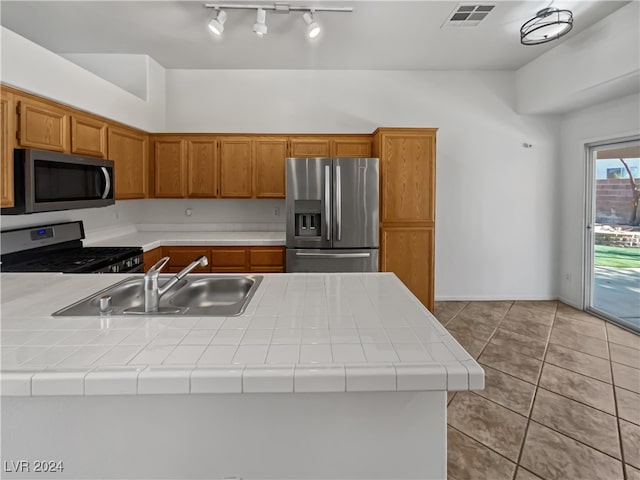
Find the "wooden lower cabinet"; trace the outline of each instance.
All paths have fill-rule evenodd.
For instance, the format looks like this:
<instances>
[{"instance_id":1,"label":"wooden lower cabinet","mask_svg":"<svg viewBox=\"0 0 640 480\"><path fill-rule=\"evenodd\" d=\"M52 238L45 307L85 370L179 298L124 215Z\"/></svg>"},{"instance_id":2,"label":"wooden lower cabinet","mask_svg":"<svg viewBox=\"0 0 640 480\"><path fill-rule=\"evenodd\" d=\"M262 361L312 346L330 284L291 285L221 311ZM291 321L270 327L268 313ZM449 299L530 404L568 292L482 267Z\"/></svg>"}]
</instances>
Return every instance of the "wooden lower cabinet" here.
<instances>
[{"instance_id":1,"label":"wooden lower cabinet","mask_svg":"<svg viewBox=\"0 0 640 480\"><path fill-rule=\"evenodd\" d=\"M381 232L381 245L380 270L384 272L393 272L431 312L434 307L434 250L435 236L434 227L382 227Z\"/></svg>"},{"instance_id":2,"label":"wooden lower cabinet","mask_svg":"<svg viewBox=\"0 0 640 480\"><path fill-rule=\"evenodd\" d=\"M198 273L284 273L284 247L278 246L253 247L249 246L230 247L208 246L197 247L183 246L166 246L154 249L144 253L145 273L155 263L164 256L169 256L170 260L163 270L164 273L177 273L197 258L204 255L208 258L209 265L205 267L198 267L192 271Z\"/></svg>"}]
</instances>

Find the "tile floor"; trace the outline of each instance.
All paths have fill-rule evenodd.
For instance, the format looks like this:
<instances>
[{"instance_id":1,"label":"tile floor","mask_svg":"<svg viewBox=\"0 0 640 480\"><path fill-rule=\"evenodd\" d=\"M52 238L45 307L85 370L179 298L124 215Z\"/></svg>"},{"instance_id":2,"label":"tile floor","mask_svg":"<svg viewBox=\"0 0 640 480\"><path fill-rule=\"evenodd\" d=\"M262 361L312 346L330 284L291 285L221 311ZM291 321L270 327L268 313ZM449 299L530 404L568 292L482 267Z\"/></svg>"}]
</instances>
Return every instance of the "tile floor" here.
<instances>
[{"instance_id":1,"label":"tile floor","mask_svg":"<svg viewBox=\"0 0 640 480\"><path fill-rule=\"evenodd\" d=\"M483 391L454 393L449 396L448 417L448 476L450 480L619 480L640 480L640 337L590 315L555 301L509 301L505 302L436 302L435 316L483 367L486 373L486 387Z\"/></svg>"}]
</instances>

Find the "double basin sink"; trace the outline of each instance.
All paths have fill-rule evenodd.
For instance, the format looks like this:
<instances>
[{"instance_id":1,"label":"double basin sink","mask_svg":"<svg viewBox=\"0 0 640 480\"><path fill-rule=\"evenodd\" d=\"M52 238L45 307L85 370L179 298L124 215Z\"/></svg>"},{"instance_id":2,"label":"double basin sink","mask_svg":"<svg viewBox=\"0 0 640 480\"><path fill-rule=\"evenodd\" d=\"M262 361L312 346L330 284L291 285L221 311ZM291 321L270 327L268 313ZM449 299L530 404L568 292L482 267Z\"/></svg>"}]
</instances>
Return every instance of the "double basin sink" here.
<instances>
[{"instance_id":1,"label":"double basin sink","mask_svg":"<svg viewBox=\"0 0 640 480\"><path fill-rule=\"evenodd\" d=\"M191 316L235 316L243 313L257 289L263 277L258 275L217 275L197 276L193 275L182 279L160 299L158 312L144 312L144 277L130 277L56 312L52 316L91 316L103 314L117 315L128 314L158 315L165 314ZM159 279L160 286L172 277L161 275ZM108 310L104 305L108 301Z\"/></svg>"}]
</instances>

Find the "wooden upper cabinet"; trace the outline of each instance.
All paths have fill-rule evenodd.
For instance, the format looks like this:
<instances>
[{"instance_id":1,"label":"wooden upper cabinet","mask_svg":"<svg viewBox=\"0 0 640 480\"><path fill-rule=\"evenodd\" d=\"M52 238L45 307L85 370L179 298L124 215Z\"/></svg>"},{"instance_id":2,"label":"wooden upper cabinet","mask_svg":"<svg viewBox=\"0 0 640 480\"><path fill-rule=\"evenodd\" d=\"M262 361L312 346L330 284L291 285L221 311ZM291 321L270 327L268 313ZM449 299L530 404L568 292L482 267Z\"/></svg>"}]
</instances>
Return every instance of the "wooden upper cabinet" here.
<instances>
[{"instance_id":1,"label":"wooden upper cabinet","mask_svg":"<svg viewBox=\"0 0 640 480\"><path fill-rule=\"evenodd\" d=\"M108 130L108 146L109 156L115 163L115 187L116 199L132 199L143 198L147 197L148 173L147 146L148 142L148 136L132 129L110 126Z\"/></svg>"},{"instance_id":2,"label":"wooden upper cabinet","mask_svg":"<svg viewBox=\"0 0 640 480\"><path fill-rule=\"evenodd\" d=\"M376 135L376 150L375 155L381 158L381 222L401 223L406 222L434 222L435 215L435 131L431 130L418 131L407 129L407 131L379 131Z\"/></svg>"},{"instance_id":3,"label":"wooden upper cabinet","mask_svg":"<svg viewBox=\"0 0 640 480\"><path fill-rule=\"evenodd\" d=\"M14 175L13 168L14 164L13 155L13 150L15 143L16 128L15 119L15 113L14 94L0 90L0 143L0 207L14 207Z\"/></svg>"},{"instance_id":4,"label":"wooden upper cabinet","mask_svg":"<svg viewBox=\"0 0 640 480\"><path fill-rule=\"evenodd\" d=\"M93 156L103 158L107 158L107 123L96 118L75 114L71 114L71 153L81 155Z\"/></svg>"},{"instance_id":5,"label":"wooden upper cabinet","mask_svg":"<svg viewBox=\"0 0 640 480\"><path fill-rule=\"evenodd\" d=\"M220 184L220 196L223 198L249 198L253 197L252 178L253 141L251 137L219 137Z\"/></svg>"},{"instance_id":6,"label":"wooden upper cabinet","mask_svg":"<svg viewBox=\"0 0 640 480\"><path fill-rule=\"evenodd\" d=\"M255 198L285 198L285 159L287 155L287 139L280 137L260 137L255 139Z\"/></svg>"},{"instance_id":7,"label":"wooden upper cabinet","mask_svg":"<svg viewBox=\"0 0 640 480\"><path fill-rule=\"evenodd\" d=\"M26 97L16 96L19 116L19 137L18 146L64 152L69 152L69 116L67 111L58 107Z\"/></svg>"},{"instance_id":8,"label":"wooden upper cabinet","mask_svg":"<svg viewBox=\"0 0 640 480\"><path fill-rule=\"evenodd\" d=\"M337 137L332 140L331 151L331 157L350 157L367 158L371 157L372 144L370 135L364 135L360 136L351 136Z\"/></svg>"},{"instance_id":9,"label":"wooden upper cabinet","mask_svg":"<svg viewBox=\"0 0 640 480\"><path fill-rule=\"evenodd\" d=\"M289 157L329 157L331 154L331 139L328 137L294 136L289 138Z\"/></svg>"},{"instance_id":10,"label":"wooden upper cabinet","mask_svg":"<svg viewBox=\"0 0 640 480\"><path fill-rule=\"evenodd\" d=\"M393 272L429 310L433 312L434 302L434 227L383 227L381 231L381 247L380 270L384 272Z\"/></svg>"},{"instance_id":11,"label":"wooden upper cabinet","mask_svg":"<svg viewBox=\"0 0 640 480\"><path fill-rule=\"evenodd\" d=\"M175 138L161 138L153 138L154 191L154 196L158 198L181 198L186 196L187 192L186 181L187 183L187 165L186 142L183 140Z\"/></svg>"},{"instance_id":12,"label":"wooden upper cabinet","mask_svg":"<svg viewBox=\"0 0 640 480\"><path fill-rule=\"evenodd\" d=\"M210 198L219 196L219 172L218 161L217 140L212 137L202 137L204 138L187 139L187 159L188 163L187 196L197 198Z\"/></svg>"}]
</instances>

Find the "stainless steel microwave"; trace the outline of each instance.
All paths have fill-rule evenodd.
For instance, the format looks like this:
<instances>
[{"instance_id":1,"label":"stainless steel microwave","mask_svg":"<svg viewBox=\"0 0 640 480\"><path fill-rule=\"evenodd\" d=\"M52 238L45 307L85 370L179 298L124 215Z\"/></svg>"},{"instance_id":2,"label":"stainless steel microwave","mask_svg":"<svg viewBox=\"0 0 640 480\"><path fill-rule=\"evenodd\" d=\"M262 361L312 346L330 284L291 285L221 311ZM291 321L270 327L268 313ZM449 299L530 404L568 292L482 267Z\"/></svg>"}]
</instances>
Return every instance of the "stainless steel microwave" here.
<instances>
[{"instance_id":1,"label":"stainless steel microwave","mask_svg":"<svg viewBox=\"0 0 640 480\"><path fill-rule=\"evenodd\" d=\"M25 214L52 211L99 207L114 204L114 161L33 149L14 149L14 189L15 207L1 209L1 214Z\"/></svg>"}]
</instances>

